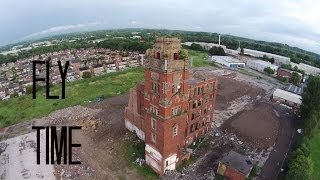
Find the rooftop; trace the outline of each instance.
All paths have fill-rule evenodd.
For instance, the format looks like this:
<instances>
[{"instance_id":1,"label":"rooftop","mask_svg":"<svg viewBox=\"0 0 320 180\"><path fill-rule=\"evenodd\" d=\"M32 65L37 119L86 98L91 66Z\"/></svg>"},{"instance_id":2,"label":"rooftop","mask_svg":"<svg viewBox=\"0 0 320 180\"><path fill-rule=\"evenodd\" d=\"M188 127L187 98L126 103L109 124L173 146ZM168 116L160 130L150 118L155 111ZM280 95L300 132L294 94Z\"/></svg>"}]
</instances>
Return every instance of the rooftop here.
<instances>
[{"instance_id":1,"label":"rooftop","mask_svg":"<svg viewBox=\"0 0 320 180\"><path fill-rule=\"evenodd\" d=\"M289 101L297 104L301 104L302 101L301 98L302 100L301 96L287 91L279 89L276 89L273 94L274 97L278 97Z\"/></svg>"},{"instance_id":2,"label":"rooftop","mask_svg":"<svg viewBox=\"0 0 320 180\"><path fill-rule=\"evenodd\" d=\"M229 56L211 56L213 60L218 61L223 61L229 63L245 63L233 57Z\"/></svg>"},{"instance_id":3,"label":"rooftop","mask_svg":"<svg viewBox=\"0 0 320 180\"><path fill-rule=\"evenodd\" d=\"M290 84L286 89L287 91L300 95L303 93L303 88L296 86L292 84Z\"/></svg>"},{"instance_id":4,"label":"rooftop","mask_svg":"<svg viewBox=\"0 0 320 180\"><path fill-rule=\"evenodd\" d=\"M222 159L221 162L235 169L236 169L246 175L249 174L253 166L251 159L234 151L231 151L225 155Z\"/></svg>"},{"instance_id":5,"label":"rooftop","mask_svg":"<svg viewBox=\"0 0 320 180\"><path fill-rule=\"evenodd\" d=\"M250 52L248 53L252 52L250 53L256 53L263 54L275 57L282 58L290 60L290 58L288 57L283 56L274 54L261 51L260 51L249 49L244 48L244 51L248 51L244 53Z\"/></svg>"}]
</instances>

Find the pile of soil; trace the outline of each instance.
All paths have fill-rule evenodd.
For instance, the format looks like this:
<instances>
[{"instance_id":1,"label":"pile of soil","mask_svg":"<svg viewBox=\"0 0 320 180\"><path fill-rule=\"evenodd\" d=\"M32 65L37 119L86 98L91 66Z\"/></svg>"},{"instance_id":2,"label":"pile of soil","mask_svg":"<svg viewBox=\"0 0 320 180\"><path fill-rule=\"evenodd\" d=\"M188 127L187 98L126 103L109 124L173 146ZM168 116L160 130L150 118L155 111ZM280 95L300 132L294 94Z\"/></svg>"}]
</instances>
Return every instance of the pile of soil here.
<instances>
[{"instance_id":1,"label":"pile of soil","mask_svg":"<svg viewBox=\"0 0 320 180\"><path fill-rule=\"evenodd\" d=\"M260 103L256 105L251 109L243 111L237 114L231 118L223 125L223 129L229 132L236 134L241 140L250 145L254 147L263 149L272 146L275 142L279 129L279 121L276 116L272 105L265 103Z\"/></svg>"},{"instance_id":2,"label":"pile of soil","mask_svg":"<svg viewBox=\"0 0 320 180\"><path fill-rule=\"evenodd\" d=\"M216 104L216 109L219 110L224 110L230 106L229 102L230 102L240 97L245 95L249 96L254 99L258 96L262 96L265 94L265 90L256 86L253 86L247 83L241 82L237 80L233 79L233 77L231 76L219 76L218 79L218 86Z\"/></svg>"}]
</instances>

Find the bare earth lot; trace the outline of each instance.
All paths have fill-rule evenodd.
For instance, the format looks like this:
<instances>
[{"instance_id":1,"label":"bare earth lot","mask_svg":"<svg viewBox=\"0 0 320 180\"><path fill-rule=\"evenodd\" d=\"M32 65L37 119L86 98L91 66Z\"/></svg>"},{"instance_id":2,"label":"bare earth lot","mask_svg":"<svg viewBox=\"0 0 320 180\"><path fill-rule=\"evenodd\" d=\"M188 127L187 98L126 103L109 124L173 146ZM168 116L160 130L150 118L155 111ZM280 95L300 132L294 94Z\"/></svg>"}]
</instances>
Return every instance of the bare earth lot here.
<instances>
[{"instance_id":1,"label":"bare earth lot","mask_svg":"<svg viewBox=\"0 0 320 180\"><path fill-rule=\"evenodd\" d=\"M261 80L226 69L208 68L198 68L193 70L194 73L204 73L217 77L219 82L215 115L215 125L214 130L207 138L202 148L193 153L197 158L196 162L184 169L181 173L171 172L163 177L163 179L209 179L214 177L217 163L222 154L232 149L249 156L261 167L261 174L258 179L274 179L278 174L292 137L295 130L293 121L296 117L292 111L271 102L269 97L278 84L269 81ZM128 95L107 99L101 102L94 103L86 107L76 106L53 112L48 116L19 124L0 130L0 136L9 137L27 133L30 131L32 125L81 125L83 129L74 136L76 141L83 145L80 149L75 148L73 159L81 160L82 164L78 166L57 165L53 166L55 178L72 179L144 179L134 169L128 168L128 163L124 155L124 145L132 134L125 129L123 112L128 100ZM12 159L17 158L7 151L0 153L0 163L6 162L4 168L0 169L0 177L7 177L7 172L12 170ZM26 161L34 162L37 157L33 147L27 146L30 152L27 158L18 158L17 164L22 167ZM18 139L9 139L0 143L7 143L7 149L14 147L13 141L18 143ZM41 164L41 168L49 169L53 167ZM34 134L26 134L31 138L35 138Z\"/></svg>"}]
</instances>

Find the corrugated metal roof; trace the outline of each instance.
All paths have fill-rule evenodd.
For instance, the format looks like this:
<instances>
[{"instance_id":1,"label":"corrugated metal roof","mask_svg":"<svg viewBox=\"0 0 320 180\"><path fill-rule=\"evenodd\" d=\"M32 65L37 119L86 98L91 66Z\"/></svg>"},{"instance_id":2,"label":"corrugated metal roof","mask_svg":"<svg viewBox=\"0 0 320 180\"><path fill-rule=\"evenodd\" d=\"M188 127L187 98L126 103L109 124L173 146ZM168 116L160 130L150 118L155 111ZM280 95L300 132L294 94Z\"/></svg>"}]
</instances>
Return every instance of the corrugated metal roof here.
<instances>
[{"instance_id":1,"label":"corrugated metal roof","mask_svg":"<svg viewBox=\"0 0 320 180\"><path fill-rule=\"evenodd\" d=\"M283 90L279 89L276 89L273 94L273 97L281 98L282 99L295 103L300 105L302 101L302 97L299 95Z\"/></svg>"}]
</instances>

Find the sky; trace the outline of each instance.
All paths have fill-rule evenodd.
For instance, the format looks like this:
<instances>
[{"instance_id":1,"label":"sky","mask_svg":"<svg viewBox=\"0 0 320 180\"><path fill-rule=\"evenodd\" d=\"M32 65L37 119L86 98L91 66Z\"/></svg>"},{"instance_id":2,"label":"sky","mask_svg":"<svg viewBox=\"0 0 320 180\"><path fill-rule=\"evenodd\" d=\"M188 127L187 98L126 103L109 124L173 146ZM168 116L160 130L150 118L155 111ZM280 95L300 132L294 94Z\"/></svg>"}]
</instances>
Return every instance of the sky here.
<instances>
[{"instance_id":1,"label":"sky","mask_svg":"<svg viewBox=\"0 0 320 180\"><path fill-rule=\"evenodd\" d=\"M284 43L320 54L320 1L314 0L203 0L89 0L0 0L0 45L4 45L15 42L57 34L72 32L118 28L155 28L213 32L224 34L228 34L260 40Z\"/></svg>"}]
</instances>

